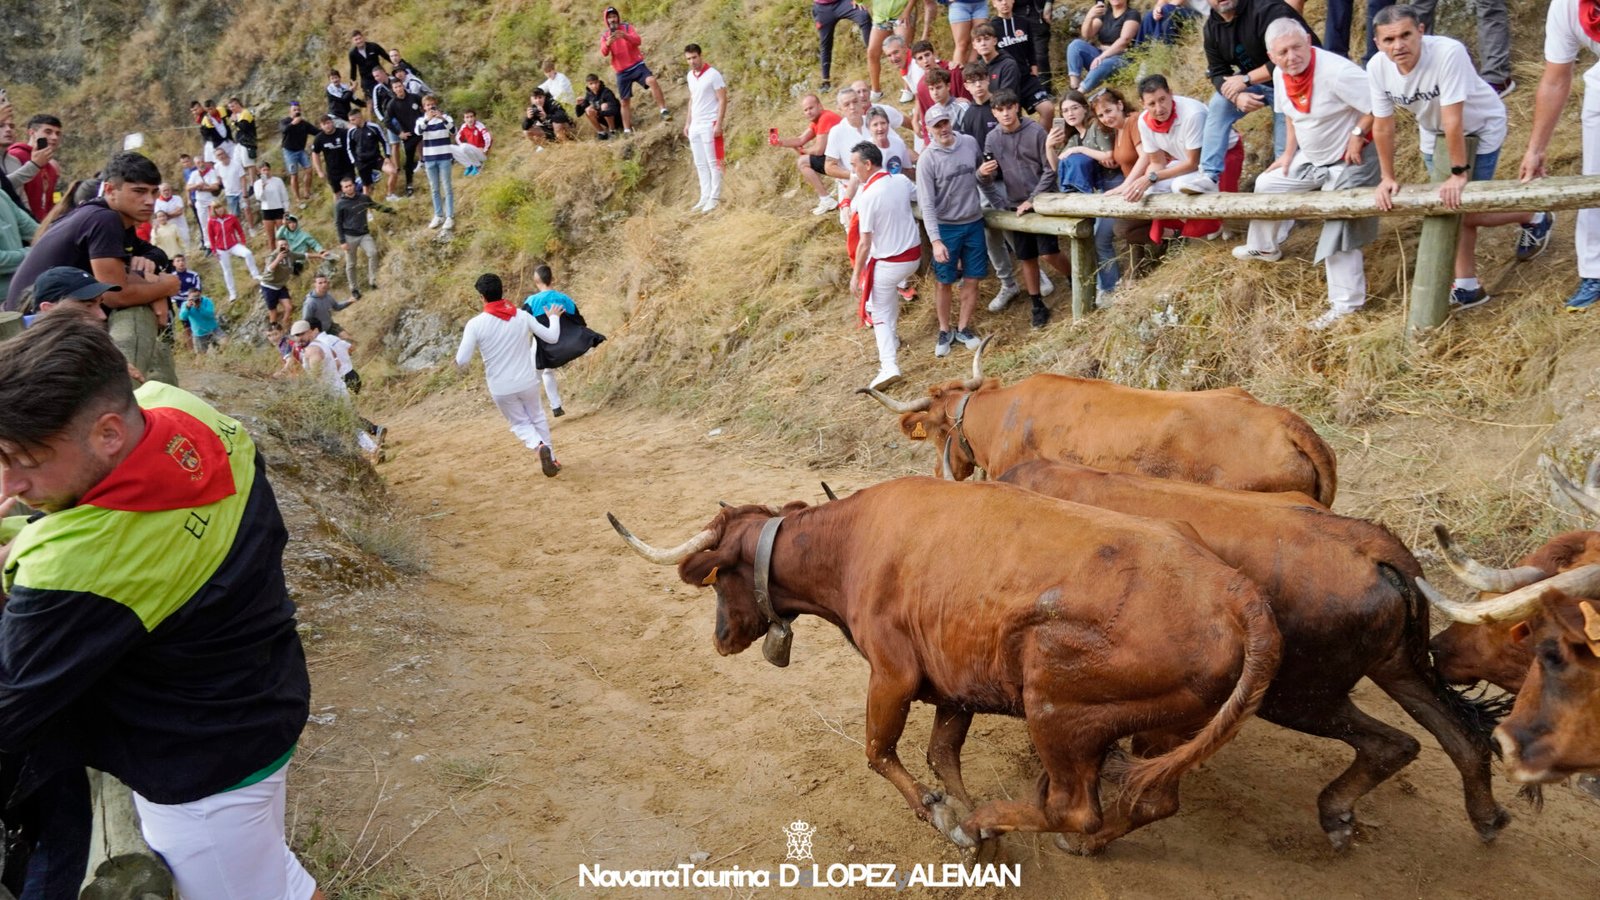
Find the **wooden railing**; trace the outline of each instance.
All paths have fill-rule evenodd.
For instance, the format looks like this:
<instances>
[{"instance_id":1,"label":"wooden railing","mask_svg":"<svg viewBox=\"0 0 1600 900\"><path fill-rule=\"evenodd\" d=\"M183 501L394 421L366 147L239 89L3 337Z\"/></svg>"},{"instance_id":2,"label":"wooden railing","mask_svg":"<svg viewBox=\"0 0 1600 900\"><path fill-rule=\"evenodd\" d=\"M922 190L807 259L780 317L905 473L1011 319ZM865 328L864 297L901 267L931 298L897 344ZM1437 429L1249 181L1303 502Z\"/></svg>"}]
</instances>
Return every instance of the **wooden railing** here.
<instances>
[{"instance_id":1,"label":"wooden railing","mask_svg":"<svg viewBox=\"0 0 1600 900\"><path fill-rule=\"evenodd\" d=\"M1311 221L1379 216L1423 216L1424 220L1419 241L1408 319L1414 335L1442 324L1448 316L1455 250L1462 214L1480 212L1515 212L1600 207L1600 176L1548 177L1528 184L1511 181L1472 182L1465 187L1460 208L1449 211L1439 199L1437 185L1407 185L1396 194L1391 210L1378 210L1372 188L1288 194L1225 193L1202 195L1158 194L1132 204L1113 194L1051 193L1034 198L1037 214L1021 215L992 211L985 213L986 224L994 228L1068 238L1071 243L1073 319L1081 318L1094 308L1096 259L1092 230L1094 217L1148 220L1207 218ZM1436 179L1445 154L1435 157Z\"/></svg>"}]
</instances>

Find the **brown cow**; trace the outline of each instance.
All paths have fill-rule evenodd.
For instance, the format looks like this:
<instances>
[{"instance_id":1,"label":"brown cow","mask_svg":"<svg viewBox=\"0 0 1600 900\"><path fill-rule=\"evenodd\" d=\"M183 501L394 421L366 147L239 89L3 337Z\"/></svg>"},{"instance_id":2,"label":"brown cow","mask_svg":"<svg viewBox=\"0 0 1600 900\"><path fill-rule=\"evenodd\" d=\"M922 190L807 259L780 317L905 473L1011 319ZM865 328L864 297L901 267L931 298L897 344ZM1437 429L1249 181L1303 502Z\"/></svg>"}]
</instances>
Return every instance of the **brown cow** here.
<instances>
[{"instance_id":1,"label":"brown cow","mask_svg":"<svg viewBox=\"0 0 1600 900\"><path fill-rule=\"evenodd\" d=\"M1432 639L1432 650L1440 672L1452 683L1469 685L1485 680L1511 693L1518 693L1534 661L1528 642L1511 640L1511 630L1518 622L1481 620L1473 621L1456 620ZM1562 533L1522 559L1516 568L1499 569L1480 563L1458 548L1443 525L1434 529L1448 565L1460 581L1481 592L1479 603L1585 565L1600 563L1600 531L1584 530ZM1548 457L1540 460L1555 487L1585 510L1600 519L1600 457L1590 466L1583 487L1573 484Z\"/></svg>"},{"instance_id":2,"label":"brown cow","mask_svg":"<svg viewBox=\"0 0 1600 900\"><path fill-rule=\"evenodd\" d=\"M800 613L816 615L838 626L870 664L865 745L870 766L898 788L913 811L963 847L1012 830L1118 834L1176 812L1178 777L1225 744L1260 703L1278 663L1279 639L1269 605L1254 585L1203 548L1187 528L1057 501L1004 484L961 485L903 477L821 506L727 507L700 534L673 550L655 550L611 520L632 547L656 563L675 564L686 584L714 586L718 600L714 646L723 656L739 652L766 633L768 660L787 663L789 622ZM913 699L937 706L936 729L956 709L1024 717L1045 771L1037 801L988 801L957 824L952 807L906 772L895 750ZM1161 754L1131 763L1117 805L1104 814L1098 797L1102 761L1119 739L1129 736ZM983 548L982 564L951 550L954 535L966 546Z\"/></svg>"},{"instance_id":3,"label":"brown cow","mask_svg":"<svg viewBox=\"0 0 1600 900\"><path fill-rule=\"evenodd\" d=\"M1462 775L1469 817L1484 840L1492 840L1510 819L1494 800L1490 774L1492 718L1447 688L1428 659L1428 607L1412 585L1422 570L1408 549L1384 527L1334 514L1301 493L1253 493L1096 470L1068 463L1032 462L1012 468L1000 480L1050 496L1133 515L1183 521L1225 562L1253 579L1271 601L1283 639L1283 661L1259 712L1261 718L1300 732L1344 741L1356 749L1356 759L1319 795L1320 824L1336 848L1345 849L1352 838L1355 801L1409 763L1420 751L1418 740L1367 715L1353 704L1348 694L1363 676L1369 677L1439 741ZM1078 849L1095 849L1087 840Z\"/></svg>"},{"instance_id":4,"label":"brown cow","mask_svg":"<svg viewBox=\"0 0 1600 900\"><path fill-rule=\"evenodd\" d=\"M1448 601L1420 579L1419 584L1435 605L1461 623L1512 623L1509 639L1525 647L1532 659L1510 715L1494 732L1506 759L1507 774L1512 780L1535 784L1558 781L1578 772L1600 772L1600 607L1600 563L1577 567L1494 598L1466 603Z\"/></svg>"},{"instance_id":5,"label":"brown cow","mask_svg":"<svg viewBox=\"0 0 1600 900\"><path fill-rule=\"evenodd\" d=\"M910 439L933 441L940 459L934 474L947 470L959 481L980 467L996 478L1019 463L1040 459L1076 462L1102 470L1128 472L1241 490L1271 492L1300 491L1331 507L1336 491L1336 464L1333 452L1301 417L1286 409L1264 404L1239 387L1187 392L1137 389L1095 379L1038 373L1006 388L982 376L980 348L974 359L972 379L932 386L927 397L911 403L896 401L871 388L859 389L900 415L899 426Z\"/></svg>"}]
</instances>

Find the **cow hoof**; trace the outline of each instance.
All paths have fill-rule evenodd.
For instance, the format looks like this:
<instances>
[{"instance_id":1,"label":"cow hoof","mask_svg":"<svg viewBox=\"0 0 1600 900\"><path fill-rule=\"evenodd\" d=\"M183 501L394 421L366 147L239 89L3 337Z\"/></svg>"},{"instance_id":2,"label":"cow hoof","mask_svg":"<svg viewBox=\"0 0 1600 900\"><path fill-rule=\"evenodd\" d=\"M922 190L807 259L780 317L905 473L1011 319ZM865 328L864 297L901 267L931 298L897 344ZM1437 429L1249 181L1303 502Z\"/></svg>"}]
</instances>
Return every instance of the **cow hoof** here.
<instances>
[{"instance_id":1,"label":"cow hoof","mask_svg":"<svg viewBox=\"0 0 1600 900\"><path fill-rule=\"evenodd\" d=\"M1577 776L1574 782L1574 787L1581 793L1593 799L1600 800L1600 777L1593 775L1584 774Z\"/></svg>"},{"instance_id":2,"label":"cow hoof","mask_svg":"<svg viewBox=\"0 0 1600 900\"><path fill-rule=\"evenodd\" d=\"M944 795L940 792L936 790L928 790L921 796L921 800L924 806L931 807L939 803L944 799Z\"/></svg>"},{"instance_id":3,"label":"cow hoof","mask_svg":"<svg viewBox=\"0 0 1600 900\"><path fill-rule=\"evenodd\" d=\"M1490 821L1482 823L1475 823L1475 828L1483 842L1487 844L1493 842L1501 831L1511 822L1512 818L1510 814L1502 808L1497 808L1495 814Z\"/></svg>"},{"instance_id":4,"label":"cow hoof","mask_svg":"<svg viewBox=\"0 0 1600 900\"><path fill-rule=\"evenodd\" d=\"M965 848L976 846L976 841L959 826L966 817L967 811L951 801L940 799L929 806L931 823L943 834L959 846Z\"/></svg>"},{"instance_id":5,"label":"cow hoof","mask_svg":"<svg viewBox=\"0 0 1600 900\"><path fill-rule=\"evenodd\" d=\"M1094 841L1087 835L1075 833L1070 834L1058 833L1054 837L1054 843L1058 848L1067 853L1075 856L1087 858L1102 855L1105 845Z\"/></svg>"},{"instance_id":6,"label":"cow hoof","mask_svg":"<svg viewBox=\"0 0 1600 900\"><path fill-rule=\"evenodd\" d=\"M1335 817L1331 823L1324 821L1324 829L1328 839L1335 850L1342 853L1348 850L1352 842L1355 823L1353 812L1344 812Z\"/></svg>"},{"instance_id":7,"label":"cow hoof","mask_svg":"<svg viewBox=\"0 0 1600 900\"><path fill-rule=\"evenodd\" d=\"M955 825L945 832L946 834L956 845L964 850L971 851L975 850L978 846L978 842L970 836L958 825Z\"/></svg>"}]
</instances>

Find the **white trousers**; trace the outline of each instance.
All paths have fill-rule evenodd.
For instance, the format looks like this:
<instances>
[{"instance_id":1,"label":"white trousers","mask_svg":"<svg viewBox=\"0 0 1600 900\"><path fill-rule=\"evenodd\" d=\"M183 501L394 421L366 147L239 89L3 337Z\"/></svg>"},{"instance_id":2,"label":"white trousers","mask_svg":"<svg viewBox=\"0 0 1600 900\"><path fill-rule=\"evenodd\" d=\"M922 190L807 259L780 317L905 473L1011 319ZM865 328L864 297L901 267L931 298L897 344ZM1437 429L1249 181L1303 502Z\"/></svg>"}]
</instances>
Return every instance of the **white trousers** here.
<instances>
[{"instance_id":1,"label":"white trousers","mask_svg":"<svg viewBox=\"0 0 1600 900\"><path fill-rule=\"evenodd\" d=\"M537 370L540 376L545 394L552 409L560 409L562 405L555 369L542 369Z\"/></svg>"},{"instance_id":2,"label":"white trousers","mask_svg":"<svg viewBox=\"0 0 1600 900\"><path fill-rule=\"evenodd\" d=\"M251 251L244 244L237 244L227 250L216 255L218 261L222 270L224 282L227 289L230 300L235 299L237 295L231 263L233 257L239 257L245 260L248 270L253 278L259 279L260 273Z\"/></svg>"},{"instance_id":3,"label":"white trousers","mask_svg":"<svg viewBox=\"0 0 1600 900\"><path fill-rule=\"evenodd\" d=\"M715 146L714 123L709 123L703 126L698 124L689 129L688 138L699 182L701 201L712 200L720 200L723 169L721 160L717 159Z\"/></svg>"},{"instance_id":4,"label":"white trousers","mask_svg":"<svg viewBox=\"0 0 1600 900\"><path fill-rule=\"evenodd\" d=\"M285 767L254 785L214 795L188 803L171 805L155 804L134 793L134 801L146 842L163 858L173 873L179 897L192 900L308 900L316 890L316 883L293 854L285 841Z\"/></svg>"},{"instance_id":5,"label":"white trousers","mask_svg":"<svg viewBox=\"0 0 1600 900\"><path fill-rule=\"evenodd\" d=\"M1324 260L1330 306L1336 311L1346 312L1361 308L1366 301L1367 287L1364 270L1364 253L1358 249L1331 253ZM1341 163L1324 169L1306 170L1315 173L1305 178L1293 177L1278 169L1263 173L1256 180L1254 192L1268 194L1312 192L1331 189L1346 164ZM1287 235L1293 223L1288 221L1252 220L1249 225L1247 245L1250 249L1268 253L1275 251Z\"/></svg>"},{"instance_id":6,"label":"white trousers","mask_svg":"<svg viewBox=\"0 0 1600 900\"><path fill-rule=\"evenodd\" d=\"M208 225L211 218L210 205L202 202L196 208L196 212L199 224L199 242L201 246L209 248L208 229Z\"/></svg>"},{"instance_id":7,"label":"white trousers","mask_svg":"<svg viewBox=\"0 0 1600 900\"><path fill-rule=\"evenodd\" d=\"M1576 222L1576 253L1578 260L1578 273L1580 278L1600 278L1600 208L1589 208L1578 211ZM1582 175L1600 174L1600 96L1585 94L1581 115L1582 127Z\"/></svg>"},{"instance_id":8,"label":"white trousers","mask_svg":"<svg viewBox=\"0 0 1600 900\"><path fill-rule=\"evenodd\" d=\"M898 342L897 325L901 300L897 284L915 274L920 261L894 262L879 260L875 265L871 294L866 310L871 320L880 364L879 377L899 374L897 359Z\"/></svg>"},{"instance_id":9,"label":"white trousers","mask_svg":"<svg viewBox=\"0 0 1600 900\"><path fill-rule=\"evenodd\" d=\"M536 450L541 443L550 446L554 450L548 423L540 399L538 384L534 384L521 391L506 395L492 395L493 401L508 422L512 433L530 450Z\"/></svg>"}]
</instances>

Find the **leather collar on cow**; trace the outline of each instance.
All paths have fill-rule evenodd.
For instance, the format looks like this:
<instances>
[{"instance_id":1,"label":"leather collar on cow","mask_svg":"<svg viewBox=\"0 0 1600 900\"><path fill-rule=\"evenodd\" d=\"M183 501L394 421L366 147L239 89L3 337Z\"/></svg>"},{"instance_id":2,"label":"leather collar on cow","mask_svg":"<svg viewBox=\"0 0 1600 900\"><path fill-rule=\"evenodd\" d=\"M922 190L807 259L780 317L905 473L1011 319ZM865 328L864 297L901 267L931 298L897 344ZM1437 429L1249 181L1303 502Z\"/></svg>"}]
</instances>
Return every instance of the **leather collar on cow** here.
<instances>
[{"instance_id":1,"label":"leather collar on cow","mask_svg":"<svg viewBox=\"0 0 1600 900\"><path fill-rule=\"evenodd\" d=\"M962 396L955 406L951 434L971 462L975 470L981 469L974 452L964 432L964 416L968 402L973 397L973 392L969 391ZM951 438L947 436L944 457L946 477L955 478L949 466L950 456L948 451Z\"/></svg>"},{"instance_id":2,"label":"leather collar on cow","mask_svg":"<svg viewBox=\"0 0 1600 900\"><path fill-rule=\"evenodd\" d=\"M763 644L763 655L773 666L784 667L788 666L792 641L792 618L786 619L777 614L771 602L769 584L772 553L777 532L784 518L776 515L765 522L759 535L754 566L754 596L757 607L769 624L769 629Z\"/></svg>"}]
</instances>

